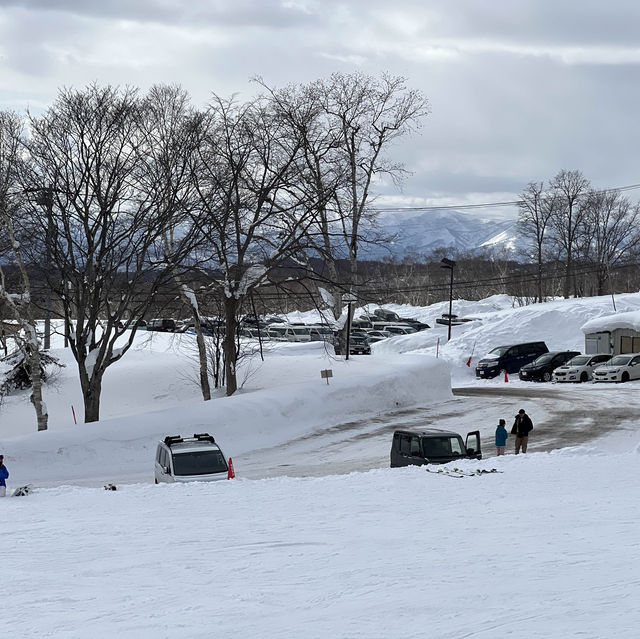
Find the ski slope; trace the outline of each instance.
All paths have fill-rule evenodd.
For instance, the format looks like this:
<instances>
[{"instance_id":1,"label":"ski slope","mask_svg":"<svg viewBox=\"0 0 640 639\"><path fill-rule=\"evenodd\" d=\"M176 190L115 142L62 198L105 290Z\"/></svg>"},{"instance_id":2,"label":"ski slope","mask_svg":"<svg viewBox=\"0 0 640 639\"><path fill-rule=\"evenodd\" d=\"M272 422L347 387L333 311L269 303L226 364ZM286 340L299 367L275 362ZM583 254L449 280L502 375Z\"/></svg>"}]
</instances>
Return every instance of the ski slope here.
<instances>
[{"instance_id":1,"label":"ski slope","mask_svg":"<svg viewBox=\"0 0 640 639\"><path fill-rule=\"evenodd\" d=\"M12 396L0 407L0 448L10 472L9 489L32 482L35 491L25 497L0 500L4 597L0 605L3 633L10 637L233 637L448 638L636 638L640 620L640 556L639 547L640 432L633 395L638 383L597 388L585 385L560 390L574 405L602 400L620 408L610 423L596 424L602 434L583 443L577 433L570 446L537 453L534 429L529 454L457 463L466 470L495 468L502 472L463 478L429 473L422 468L386 469L316 477L286 477L285 456L281 476L257 480L241 476L243 457L252 458L253 477L259 472L260 450L271 456L295 439L297 463L304 458L304 439L345 420L372 420L397 407L425 406L466 433L469 417L456 418L451 386L494 389L503 380L476 380L465 363L475 342L475 360L495 344L544 338L550 348L581 348L583 323L611 312L611 299L560 300L518 309L502 297L477 303L457 302L480 320L454 329L453 340L445 345L446 327L377 344L372 356L338 362L317 345L280 344L243 372L244 387L237 396L200 402L188 346L165 334L140 335L135 348L108 372L103 393L102 422L74 425L69 406L81 407L72 361L45 390L52 429L38 434L25 394ZM151 482L155 442L165 434L210 431L233 458L239 478L230 482L154 486ZM525 406L539 428L555 400L529 399ZM485 433L511 407L499 402L481 414ZM640 309L640 293L617 298L620 312ZM443 312L438 308L397 309L425 320ZM308 447L309 465L322 463L318 451ZM319 375L325 367L335 371L329 385ZM106 481L118 484L118 491L104 491ZM510 387L526 389L528 385L511 379Z\"/></svg>"}]
</instances>

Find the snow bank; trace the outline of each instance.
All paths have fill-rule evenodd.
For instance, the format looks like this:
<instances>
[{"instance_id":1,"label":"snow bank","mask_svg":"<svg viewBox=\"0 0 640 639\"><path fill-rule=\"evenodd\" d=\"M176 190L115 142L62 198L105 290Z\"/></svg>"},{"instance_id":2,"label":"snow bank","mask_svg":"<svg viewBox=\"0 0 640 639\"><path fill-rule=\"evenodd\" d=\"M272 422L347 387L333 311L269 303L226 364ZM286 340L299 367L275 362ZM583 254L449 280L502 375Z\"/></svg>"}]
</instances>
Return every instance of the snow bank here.
<instances>
[{"instance_id":1,"label":"snow bank","mask_svg":"<svg viewBox=\"0 0 640 639\"><path fill-rule=\"evenodd\" d=\"M284 344L267 361L261 373L262 385L272 380L268 388L241 391L232 397L219 397L206 403L201 401L159 411L151 411L63 429L55 429L3 442L14 483L64 481L90 477L110 481L119 476L142 479L151 477L155 447L158 440L167 435L210 431L229 456L237 456L246 451L274 445L357 416L374 415L394 409L438 402L452 397L449 370L446 362L418 355L381 357L377 362L367 356L348 360L328 360L321 344ZM319 371L330 367L334 373L328 386ZM144 395L144 383L153 386L153 378L145 380L141 375L139 395ZM105 390L105 403L113 401Z\"/></svg>"}]
</instances>

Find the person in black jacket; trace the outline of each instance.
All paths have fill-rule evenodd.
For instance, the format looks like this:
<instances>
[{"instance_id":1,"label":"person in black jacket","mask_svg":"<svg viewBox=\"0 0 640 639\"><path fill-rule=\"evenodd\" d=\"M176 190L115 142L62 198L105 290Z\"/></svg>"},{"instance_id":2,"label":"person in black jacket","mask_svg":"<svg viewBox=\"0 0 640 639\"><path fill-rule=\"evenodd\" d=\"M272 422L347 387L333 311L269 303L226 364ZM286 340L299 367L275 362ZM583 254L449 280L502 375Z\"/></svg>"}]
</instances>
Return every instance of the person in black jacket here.
<instances>
[{"instance_id":1,"label":"person in black jacket","mask_svg":"<svg viewBox=\"0 0 640 639\"><path fill-rule=\"evenodd\" d=\"M516 435L515 442L515 454L519 454L521 448L523 453L527 453L528 437L531 430L533 430L533 424L531 418L526 413L524 409L520 409L515 419L511 432L512 434Z\"/></svg>"}]
</instances>

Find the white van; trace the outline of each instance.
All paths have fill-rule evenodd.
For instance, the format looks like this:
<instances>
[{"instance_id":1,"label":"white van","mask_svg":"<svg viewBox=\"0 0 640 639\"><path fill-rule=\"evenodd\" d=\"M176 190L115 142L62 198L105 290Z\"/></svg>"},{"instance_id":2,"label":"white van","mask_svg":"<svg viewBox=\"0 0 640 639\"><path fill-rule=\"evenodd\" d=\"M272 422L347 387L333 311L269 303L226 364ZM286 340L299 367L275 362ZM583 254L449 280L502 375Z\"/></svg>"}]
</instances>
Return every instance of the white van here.
<instances>
[{"instance_id":1,"label":"white van","mask_svg":"<svg viewBox=\"0 0 640 639\"><path fill-rule=\"evenodd\" d=\"M215 481L228 479L230 474L227 459L213 437L207 433L199 433L192 437L168 436L158 443L155 460L155 484L164 483L198 481Z\"/></svg>"},{"instance_id":2,"label":"white van","mask_svg":"<svg viewBox=\"0 0 640 639\"><path fill-rule=\"evenodd\" d=\"M302 342L309 342L311 339L310 330L311 330L309 326L294 326L288 325L276 324L267 326L267 334L277 341Z\"/></svg>"}]
</instances>

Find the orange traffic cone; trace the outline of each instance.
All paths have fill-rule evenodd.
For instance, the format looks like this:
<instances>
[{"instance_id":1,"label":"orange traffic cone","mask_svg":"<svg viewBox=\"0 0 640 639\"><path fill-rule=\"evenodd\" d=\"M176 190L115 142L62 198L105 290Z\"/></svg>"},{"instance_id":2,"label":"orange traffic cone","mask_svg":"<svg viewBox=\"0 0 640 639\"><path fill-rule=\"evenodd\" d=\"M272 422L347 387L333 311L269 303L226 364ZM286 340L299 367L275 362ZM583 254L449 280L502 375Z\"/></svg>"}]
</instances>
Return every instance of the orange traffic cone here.
<instances>
[{"instance_id":1,"label":"orange traffic cone","mask_svg":"<svg viewBox=\"0 0 640 639\"><path fill-rule=\"evenodd\" d=\"M232 479L235 478L235 474L233 465L232 458L228 458L228 479Z\"/></svg>"},{"instance_id":2,"label":"orange traffic cone","mask_svg":"<svg viewBox=\"0 0 640 639\"><path fill-rule=\"evenodd\" d=\"M506 382L510 381L508 379L507 371L505 368L504 373L504 381Z\"/></svg>"}]
</instances>

